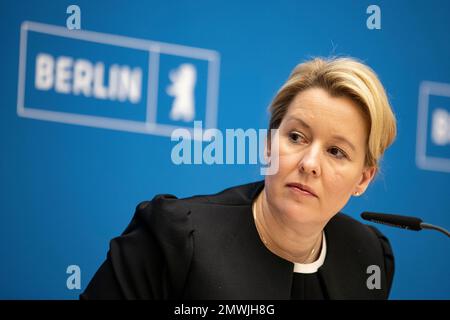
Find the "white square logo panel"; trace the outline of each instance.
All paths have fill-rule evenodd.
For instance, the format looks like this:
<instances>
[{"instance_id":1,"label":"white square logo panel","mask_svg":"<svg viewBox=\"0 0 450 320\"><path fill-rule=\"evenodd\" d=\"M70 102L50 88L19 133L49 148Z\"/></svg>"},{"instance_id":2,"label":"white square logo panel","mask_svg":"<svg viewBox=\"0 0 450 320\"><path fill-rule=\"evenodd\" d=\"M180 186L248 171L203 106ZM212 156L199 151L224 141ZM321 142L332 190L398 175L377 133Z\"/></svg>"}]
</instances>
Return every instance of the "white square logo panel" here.
<instances>
[{"instance_id":1,"label":"white square logo panel","mask_svg":"<svg viewBox=\"0 0 450 320\"><path fill-rule=\"evenodd\" d=\"M425 81L421 83L419 91L418 117L417 132L416 157L416 163L419 168L429 170L444 172L450 172L450 84Z\"/></svg>"},{"instance_id":2,"label":"white square logo panel","mask_svg":"<svg viewBox=\"0 0 450 320\"><path fill-rule=\"evenodd\" d=\"M36 119L149 134L169 136L173 130L181 127L193 131L194 121L203 121L205 128L214 128L217 124L217 105L220 56L216 51L106 34L82 30L72 30L62 27L32 22L24 22L21 26L17 112L19 116Z\"/></svg>"}]
</instances>

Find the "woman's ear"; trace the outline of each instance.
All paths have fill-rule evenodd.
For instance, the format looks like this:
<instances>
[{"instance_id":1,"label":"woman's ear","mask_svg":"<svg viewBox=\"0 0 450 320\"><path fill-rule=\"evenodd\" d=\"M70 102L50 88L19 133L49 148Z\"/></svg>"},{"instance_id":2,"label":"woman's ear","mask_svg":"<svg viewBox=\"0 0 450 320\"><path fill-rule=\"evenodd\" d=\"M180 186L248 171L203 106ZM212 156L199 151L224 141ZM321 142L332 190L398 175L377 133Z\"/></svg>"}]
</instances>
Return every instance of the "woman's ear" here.
<instances>
[{"instance_id":1,"label":"woman's ear","mask_svg":"<svg viewBox=\"0 0 450 320\"><path fill-rule=\"evenodd\" d=\"M373 166L374 167L365 167L362 172L360 181L359 182L356 187L356 190L353 192L357 195L364 193L368 186L375 176L378 170L377 167Z\"/></svg>"}]
</instances>

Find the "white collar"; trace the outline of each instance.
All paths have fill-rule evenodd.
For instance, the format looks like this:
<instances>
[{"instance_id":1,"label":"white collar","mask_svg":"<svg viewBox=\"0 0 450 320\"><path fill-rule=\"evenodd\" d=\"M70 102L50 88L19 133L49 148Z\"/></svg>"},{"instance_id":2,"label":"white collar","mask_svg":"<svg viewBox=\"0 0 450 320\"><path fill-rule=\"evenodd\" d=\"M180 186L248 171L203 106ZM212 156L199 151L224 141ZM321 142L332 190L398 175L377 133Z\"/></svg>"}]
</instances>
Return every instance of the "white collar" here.
<instances>
[{"instance_id":1,"label":"white collar","mask_svg":"<svg viewBox=\"0 0 450 320\"><path fill-rule=\"evenodd\" d=\"M326 243L325 232L323 232L323 236L322 243L321 252L319 258L315 261L311 263L304 264L298 263L294 263L294 273L298 273L309 274L317 272L319 268L323 265L325 259L326 253Z\"/></svg>"}]
</instances>

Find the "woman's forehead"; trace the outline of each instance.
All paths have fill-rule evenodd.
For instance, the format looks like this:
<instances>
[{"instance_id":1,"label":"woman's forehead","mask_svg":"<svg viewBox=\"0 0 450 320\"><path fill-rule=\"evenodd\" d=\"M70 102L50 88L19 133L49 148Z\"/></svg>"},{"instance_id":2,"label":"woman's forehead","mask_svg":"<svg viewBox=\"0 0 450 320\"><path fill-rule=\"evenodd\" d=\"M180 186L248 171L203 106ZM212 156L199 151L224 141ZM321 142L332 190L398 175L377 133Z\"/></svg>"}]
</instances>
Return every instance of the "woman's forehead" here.
<instances>
[{"instance_id":1,"label":"woman's forehead","mask_svg":"<svg viewBox=\"0 0 450 320\"><path fill-rule=\"evenodd\" d=\"M367 124L361 109L357 104L350 99L345 97L334 97L329 95L324 89L314 90L310 89L297 95L290 105L283 120L286 124L290 124L303 127L311 130L326 129L327 133L338 136L360 135L365 141L365 136L368 131Z\"/></svg>"},{"instance_id":2,"label":"woman's forehead","mask_svg":"<svg viewBox=\"0 0 450 320\"><path fill-rule=\"evenodd\" d=\"M334 106L330 108L326 106L291 106L284 118L285 121L294 122L305 127L311 127L315 125L323 125L342 126L344 127L362 125L364 121L364 117L355 109L339 109L339 107Z\"/></svg>"}]
</instances>

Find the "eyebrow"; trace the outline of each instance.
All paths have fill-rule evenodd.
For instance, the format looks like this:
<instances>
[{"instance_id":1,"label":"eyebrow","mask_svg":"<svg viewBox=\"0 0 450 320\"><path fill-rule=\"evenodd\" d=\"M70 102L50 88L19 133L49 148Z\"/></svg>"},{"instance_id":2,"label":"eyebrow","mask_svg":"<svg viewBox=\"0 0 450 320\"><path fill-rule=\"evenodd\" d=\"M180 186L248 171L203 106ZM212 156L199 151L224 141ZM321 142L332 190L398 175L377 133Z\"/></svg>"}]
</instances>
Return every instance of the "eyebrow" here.
<instances>
[{"instance_id":1,"label":"eyebrow","mask_svg":"<svg viewBox=\"0 0 450 320\"><path fill-rule=\"evenodd\" d=\"M353 151L356 151L356 149L354 145L347 139L344 137L340 135L335 135L332 137L335 141L336 140L346 143ZM296 117L291 116L287 119L289 120L293 120L299 123L304 127L305 127L310 130L312 130L311 129L310 125L305 122L305 121L301 119Z\"/></svg>"}]
</instances>

